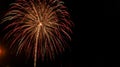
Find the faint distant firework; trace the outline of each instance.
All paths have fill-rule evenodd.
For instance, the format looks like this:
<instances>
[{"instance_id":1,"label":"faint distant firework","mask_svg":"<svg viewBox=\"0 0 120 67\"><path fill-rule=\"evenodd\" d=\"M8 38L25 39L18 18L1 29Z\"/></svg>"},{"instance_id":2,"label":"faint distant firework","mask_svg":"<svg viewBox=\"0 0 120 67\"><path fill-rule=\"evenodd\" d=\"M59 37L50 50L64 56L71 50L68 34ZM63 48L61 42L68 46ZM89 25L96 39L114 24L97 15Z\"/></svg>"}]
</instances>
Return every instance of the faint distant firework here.
<instances>
[{"instance_id":1,"label":"faint distant firework","mask_svg":"<svg viewBox=\"0 0 120 67\"><path fill-rule=\"evenodd\" d=\"M64 51L65 47L68 47L67 41L70 41L71 39L70 34L72 33L71 28L73 25L72 21L70 20L70 16L68 12L67 13L67 8L65 7L63 2L60 0L17 0L16 2L11 4L10 7L10 8L3 18L1 23L0 24L5 26L2 29L5 34L2 38L9 42L10 46L10 48L15 49L17 54L21 53L21 51L25 51L27 56L29 57L32 52L34 59L34 67L36 67L36 62L38 58L41 58L43 61L45 57L49 57L50 59L54 59L54 56L59 53L61 53Z\"/></svg>"}]
</instances>

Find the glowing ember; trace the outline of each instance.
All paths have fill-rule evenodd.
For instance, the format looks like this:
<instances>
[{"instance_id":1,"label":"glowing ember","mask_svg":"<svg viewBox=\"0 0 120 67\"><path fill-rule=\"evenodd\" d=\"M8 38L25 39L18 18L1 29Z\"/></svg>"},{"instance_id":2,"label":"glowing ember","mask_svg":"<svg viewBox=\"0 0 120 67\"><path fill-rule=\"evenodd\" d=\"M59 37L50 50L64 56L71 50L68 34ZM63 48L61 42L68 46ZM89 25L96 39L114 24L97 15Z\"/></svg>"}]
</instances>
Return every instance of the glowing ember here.
<instances>
[{"instance_id":1,"label":"glowing ember","mask_svg":"<svg viewBox=\"0 0 120 67\"><path fill-rule=\"evenodd\" d=\"M2 55L3 57L5 53L5 49L4 48L0 46L0 58Z\"/></svg>"},{"instance_id":2,"label":"glowing ember","mask_svg":"<svg viewBox=\"0 0 120 67\"><path fill-rule=\"evenodd\" d=\"M0 48L0 56L2 52L2 51Z\"/></svg>"}]
</instances>

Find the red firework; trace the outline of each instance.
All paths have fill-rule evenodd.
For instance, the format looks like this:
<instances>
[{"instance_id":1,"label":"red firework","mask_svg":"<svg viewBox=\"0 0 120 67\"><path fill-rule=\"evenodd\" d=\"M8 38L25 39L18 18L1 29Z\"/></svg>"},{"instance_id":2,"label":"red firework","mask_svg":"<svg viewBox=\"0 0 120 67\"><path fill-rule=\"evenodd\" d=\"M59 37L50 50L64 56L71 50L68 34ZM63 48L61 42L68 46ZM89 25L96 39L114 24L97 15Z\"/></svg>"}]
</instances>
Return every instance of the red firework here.
<instances>
[{"instance_id":1,"label":"red firework","mask_svg":"<svg viewBox=\"0 0 120 67\"><path fill-rule=\"evenodd\" d=\"M3 31L7 31L4 37L8 42L9 40L10 46L11 48L16 49L17 47L17 54L19 54L24 49L28 57L32 51L34 58L34 67L36 67L36 64L37 58L41 57L43 60L45 56L48 57L50 57L50 59L53 59L55 54L60 53L62 53L67 45L67 41L70 40L71 40L70 34L72 33L71 28L73 25L71 21L69 16L70 16L66 9L67 9L64 5L62 1L60 0L19 0L16 2L11 4L10 7L9 11L5 14L5 16L2 20L1 24L7 23L5 27L4 26Z\"/></svg>"}]
</instances>

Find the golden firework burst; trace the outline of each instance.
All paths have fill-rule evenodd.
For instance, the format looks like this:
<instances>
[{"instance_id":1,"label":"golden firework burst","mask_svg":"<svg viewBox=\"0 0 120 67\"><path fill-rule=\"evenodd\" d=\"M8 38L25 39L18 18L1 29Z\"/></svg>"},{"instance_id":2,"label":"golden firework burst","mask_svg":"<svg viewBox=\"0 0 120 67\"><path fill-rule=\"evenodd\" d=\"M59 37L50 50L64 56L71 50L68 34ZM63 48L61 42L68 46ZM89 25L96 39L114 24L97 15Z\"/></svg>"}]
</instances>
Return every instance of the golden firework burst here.
<instances>
[{"instance_id":1,"label":"golden firework burst","mask_svg":"<svg viewBox=\"0 0 120 67\"><path fill-rule=\"evenodd\" d=\"M67 46L67 41L65 40L71 40L70 34L72 33L71 28L73 25L70 19L70 16L66 9L67 9L64 5L62 1L60 0L17 0L16 2L11 4L10 7L10 8L2 20L1 24L7 23L5 27L4 26L3 31L7 31L7 33L3 36L10 44L12 49L16 49L17 47L17 54L19 54L22 50L26 50L25 51L28 57L31 54L29 53L33 53L34 59L34 67L36 67L36 64L37 58L41 57L43 61L45 56L50 57L50 59L53 59L55 54L63 52L65 47Z\"/></svg>"}]
</instances>

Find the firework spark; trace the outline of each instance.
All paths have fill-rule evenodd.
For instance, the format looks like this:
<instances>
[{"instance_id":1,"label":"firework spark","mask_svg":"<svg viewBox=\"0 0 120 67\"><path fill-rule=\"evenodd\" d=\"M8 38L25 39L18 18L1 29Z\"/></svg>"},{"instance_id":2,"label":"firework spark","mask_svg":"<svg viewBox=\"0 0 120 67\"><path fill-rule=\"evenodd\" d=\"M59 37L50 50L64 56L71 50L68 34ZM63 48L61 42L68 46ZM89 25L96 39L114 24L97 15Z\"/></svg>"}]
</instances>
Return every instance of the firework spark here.
<instances>
[{"instance_id":1,"label":"firework spark","mask_svg":"<svg viewBox=\"0 0 120 67\"><path fill-rule=\"evenodd\" d=\"M54 59L54 55L60 53L61 53L65 50L63 49L68 46L67 43L68 40L71 40L70 33L72 33L71 29L70 29L72 26L73 25L70 19L69 14L66 9L66 8L61 0L17 0L17 2L11 4L10 7L9 11L5 14L5 16L2 20L1 24L5 24L6 22L6 26L3 29L3 31L7 31L5 35L4 34L4 39L8 40L12 49L16 49L17 47L17 54L21 53L22 50L24 50L29 57L30 53L33 53L34 59L34 67L36 67L36 62L38 57L40 57L43 61L45 56L51 58L49 59Z\"/></svg>"}]
</instances>

